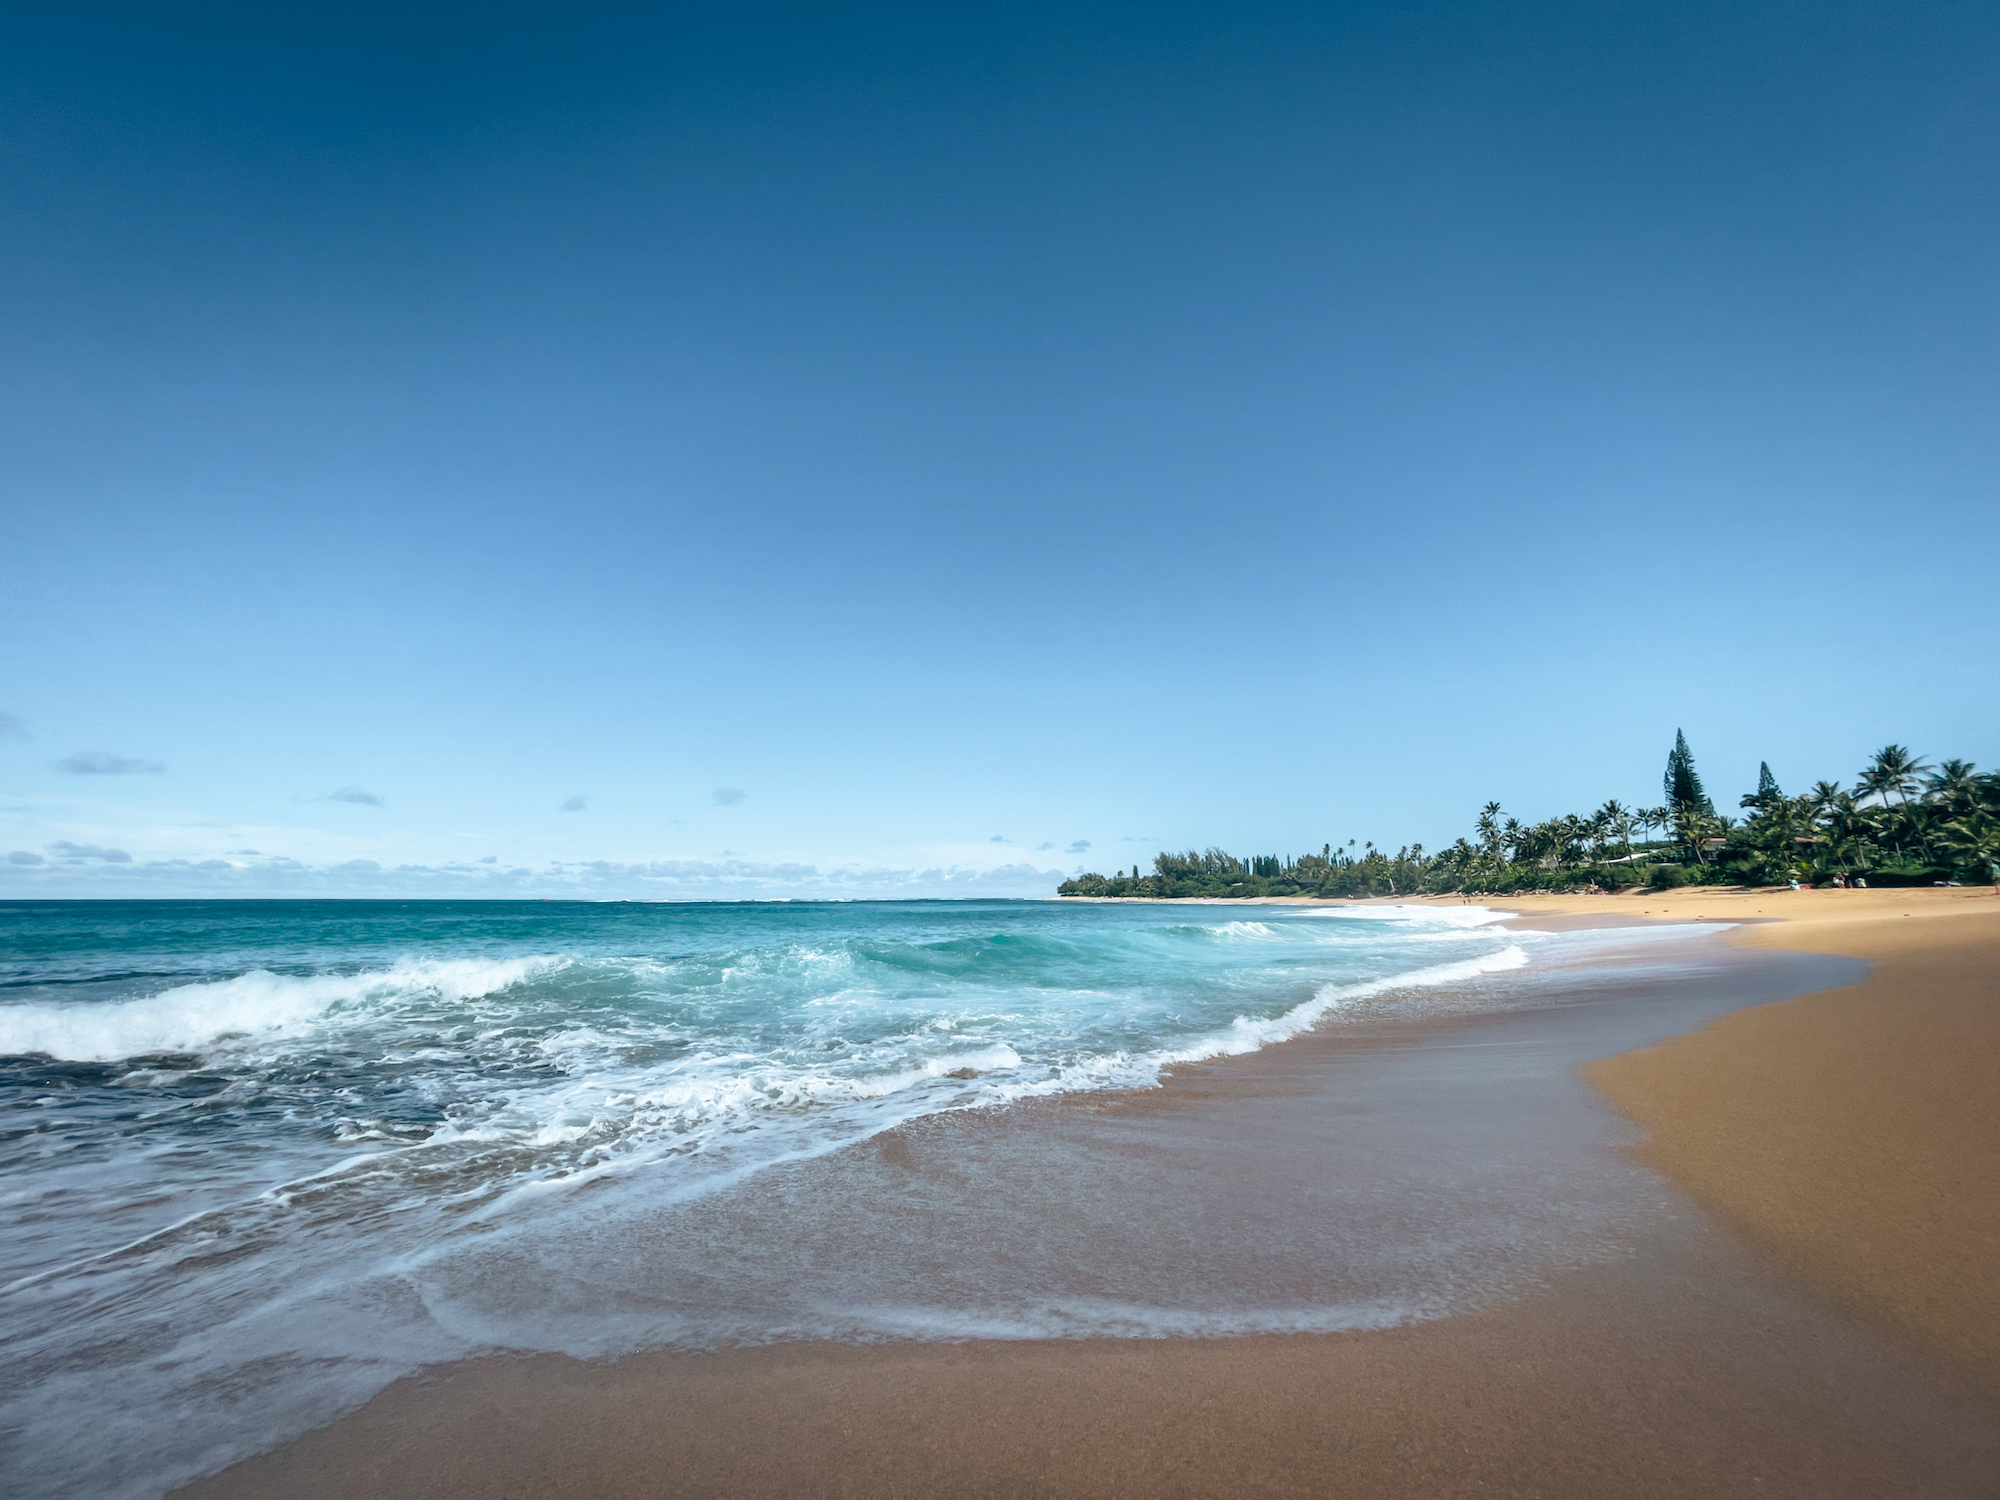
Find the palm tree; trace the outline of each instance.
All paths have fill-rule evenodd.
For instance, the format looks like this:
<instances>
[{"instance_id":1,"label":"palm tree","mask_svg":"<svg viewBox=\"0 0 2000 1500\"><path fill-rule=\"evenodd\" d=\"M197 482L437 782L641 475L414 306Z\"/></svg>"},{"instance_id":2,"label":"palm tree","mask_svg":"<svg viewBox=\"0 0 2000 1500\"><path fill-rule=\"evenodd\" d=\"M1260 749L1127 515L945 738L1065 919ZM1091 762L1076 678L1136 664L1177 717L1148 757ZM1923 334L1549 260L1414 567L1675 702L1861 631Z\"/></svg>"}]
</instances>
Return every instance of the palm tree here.
<instances>
[{"instance_id":1,"label":"palm tree","mask_svg":"<svg viewBox=\"0 0 2000 1500\"><path fill-rule=\"evenodd\" d=\"M1693 852L1698 864L1707 864L1703 851L1703 842L1724 827L1723 821L1692 807L1684 807L1673 821L1678 842Z\"/></svg>"},{"instance_id":2,"label":"palm tree","mask_svg":"<svg viewBox=\"0 0 2000 1500\"><path fill-rule=\"evenodd\" d=\"M1663 830L1667 826L1668 816L1664 807L1640 808L1634 815L1634 822L1645 831Z\"/></svg>"},{"instance_id":3,"label":"palm tree","mask_svg":"<svg viewBox=\"0 0 2000 1500\"><path fill-rule=\"evenodd\" d=\"M1591 821L1573 814L1567 814L1553 824L1556 834L1557 853L1562 867L1572 863L1575 851L1587 844L1598 831Z\"/></svg>"},{"instance_id":4,"label":"palm tree","mask_svg":"<svg viewBox=\"0 0 2000 1500\"><path fill-rule=\"evenodd\" d=\"M1917 847L1926 863L1934 862L1933 844L1939 827L1945 820L1945 810L1934 803L1920 801L1901 805L1896 810L1897 821L1905 838Z\"/></svg>"},{"instance_id":5,"label":"palm tree","mask_svg":"<svg viewBox=\"0 0 2000 1500\"><path fill-rule=\"evenodd\" d=\"M1598 810L1594 817L1599 826L1619 835L1626 857L1631 855L1630 834L1634 819L1633 813L1615 799L1610 799Z\"/></svg>"},{"instance_id":6,"label":"palm tree","mask_svg":"<svg viewBox=\"0 0 2000 1500\"><path fill-rule=\"evenodd\" d=\"M1958 859L1962 867L1980 871L1993 879L1996 889L2000 889L2000 821L1982 811L1976 811L1946 825L1940 838Z\"/></svg>"},{"instance_id":7,"label":"palm tree","mask_svg":"<svg viewBox=\"0 0 2000 1500\"><path fill-rule=\"evenodd\" d=\"M1500 831L1498 819L1501 813L1501 805L1496 801L1491 801L1483 807L1476 824L1481 843L1486 852L1497 860L1500 854Z\"/></svg>"},{"instance_id":8,"label":"palm tree","mask_svg":"<svg viewBox=\"0 0 2000 1500\"><path fill-rule=\"evenodd\" d=\"M1907 801L1909 793L1917 789L1919 774L1931 768L1902 746L1891 743L1878 751L1861 775L1860 786L1865 795L1880 794L1885 800L1893 792L1900 802Z\"/></svg>"},{"instance_id":9,"label":"palm tree","mask_svg":"<svg viewBox=\"0 0 2000 1500\"><path fill-rule=\"evenodd\" d=\"M1961 759L1947 759L1939 763L1937 770L1925 779L1924 784L1928 798L1942 803L1954 810L1970 805L1976 795L1978 786L1972 763Z\"/></svg>"},{"instance_id":10,"label":"palm tree","mask_svg":"<svg viewBox=\"0 0 2000 1500\"><path fill-rule=\"evenodd\" d=\"M1872 803L1864 805L1857 802L1852 819L1864 836L1880 850L1892 850L1897 860L1903 859L1903 850L1896 838L1897 828L1894 816L1895 809L1887 803Z\"/></svg>"}]
</instances>

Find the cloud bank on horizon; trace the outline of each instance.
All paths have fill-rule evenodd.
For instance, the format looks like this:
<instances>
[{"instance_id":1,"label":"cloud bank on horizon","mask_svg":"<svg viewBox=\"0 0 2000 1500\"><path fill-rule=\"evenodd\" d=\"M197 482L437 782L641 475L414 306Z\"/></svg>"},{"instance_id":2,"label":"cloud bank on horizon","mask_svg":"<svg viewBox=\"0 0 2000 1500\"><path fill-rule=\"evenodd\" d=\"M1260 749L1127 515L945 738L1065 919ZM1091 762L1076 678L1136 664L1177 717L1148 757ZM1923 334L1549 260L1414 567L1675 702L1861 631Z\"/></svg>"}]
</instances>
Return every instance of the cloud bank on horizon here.
<instances>
[{"instance_id":1,"label":"cloud bank on horizon","mask_svg":"<svg viewBox=\"0 0 2000 1500\"><path fill-rule=\"evenodd\" d=\"M0 898L36 897L205 898L396 896L472 899L805 900L881 900L1045 897L1070 872L1021 862L982 868L955 865L905 868L749 860L552 861L537 867L502 864L497 857L441 864L390 863L364 858L319 865L284 857L136 860L124 850L57 841L47 853L12 850L0 864Z\"/></svg>"},{"instance_id":2,"label":"cloud bank on horizon","mask_svg":"<svg viewBox=\"0 0 2000 1500\"><path fill-rule=\"evenodd\" d=\"M153 851L140 855L101 839L104 805L98 804L92 839L60 837L0 854L0 898L64 897L453 896L464 898L682 899L884 899L1041 896L1074 869L1045 868L1015 858L999 862L974 847L946 862L895 864L879 859L758 859L727 850L715 858L459 857L385 858L350 852L381 834L267 822L261 830L306 852L331 843L348 853L300 857L230 840L242 831L147 807L138 839ZM61 773L74 776L162 775L165 765L104 752L80 752L56 764ZM42 817L68 828L75 801L43 796L39 803L0 808L18 830ZM387 810L389 799L356 783L291 802ZM748 798L744 789L722 784L707 796L710 807L735 810ZM557 804L560 813L587 812L595 799L579 792ZM174 847L229 844L218 853L182 853ZM686 817L662 820L667 836L689 825ZM18 716L5 715L0 727L21 725Z\"/></svg>"}]
</instances>

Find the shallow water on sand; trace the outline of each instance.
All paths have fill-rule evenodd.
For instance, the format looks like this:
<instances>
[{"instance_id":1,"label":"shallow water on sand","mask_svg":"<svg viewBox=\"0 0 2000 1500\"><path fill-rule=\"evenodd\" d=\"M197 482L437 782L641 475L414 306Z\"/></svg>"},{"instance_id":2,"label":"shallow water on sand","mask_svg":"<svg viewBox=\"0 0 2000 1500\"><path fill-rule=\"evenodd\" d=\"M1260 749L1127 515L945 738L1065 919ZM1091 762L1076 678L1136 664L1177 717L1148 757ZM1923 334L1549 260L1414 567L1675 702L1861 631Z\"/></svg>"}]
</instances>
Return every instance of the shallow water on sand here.
<instances>
[{"instance_id":1,"label":"shallow water on sand","mask_svg":"<svg viewBox=\"0 0 2000 1500\"><path fill-rule=\"evenodd\" d=\"M990 903L706 907L525 903L83 903L8 909L0 1025L6 1230L7 1468L45 1495L144 1495L337 1415L411 1367L501 1346L589 1353L775 1339L1197 1333L1369 1326L1440 1314L1594 1253L1648 1209L1651 1181L1603 1151L1621 1128L1573 1075L1575 1062L1694 1025L1722 1009L1842 981L1841 961L1722 954L1686 929L1620 934L1508 933L1477 909L1322 909ZM1237 1058L1162 1093L1144 1093L1176 1062ZM1626 980L1606 1002L1606 957ZM1268 1050L1319 1022L1313 1041Z\"/></svg>"}]
</instances>

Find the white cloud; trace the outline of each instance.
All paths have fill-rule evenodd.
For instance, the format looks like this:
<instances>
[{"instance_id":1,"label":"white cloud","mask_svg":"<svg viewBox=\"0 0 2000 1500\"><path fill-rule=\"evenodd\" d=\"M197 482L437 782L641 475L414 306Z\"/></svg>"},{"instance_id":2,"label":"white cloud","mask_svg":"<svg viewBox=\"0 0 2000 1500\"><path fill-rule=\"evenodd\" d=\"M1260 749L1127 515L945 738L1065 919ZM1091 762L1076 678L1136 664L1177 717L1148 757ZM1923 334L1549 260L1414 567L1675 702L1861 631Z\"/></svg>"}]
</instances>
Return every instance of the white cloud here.
<instances>
[{"instance_id":1,"label":"white cloud","mask_svg":"<svg viewBox=\"0 0 2000 1500\"><path fill-rule=\"evenodd\" d=\"M348 785L328 794L326 799L352 804L381 807L386 805L386 798L354 785Z\"/></svg>"},{"instance_id":2,"label":"white cloud","mask_svg":"<svg viewBox=\"0 0 2000 1500\"><path fill-rule=\"evenodd\" d=\"M58 841L44 846L52 854L65 859L96 859L114 863L131 863L131 854L121 849L111 848L90 844L79 844L66 841Z\"/></svg>"},{"instance_id":3,"label":"white cloud","mask_svg":"<svg viewBox=\"0 0 2000 1500\"><path fill-rule=\"evenodd\" d=\"M569 796L561 805L558 810L564 812L579 812L587 810L590 805L590 798L580 794Z\"/></svg>"},{"instance_id":4,"label":"white cloud","mask_svg":"<svg viewBox=\"0 0 2000 1500\"><path fill-rule=\"evenodd\" d=\"M1065 852L1076 854L1084 853L1091 849L1092 845L1091 841L1087 839L1078 839L1070 844Z\"/></svg>"},{"instance_id":5,"label":"white cloud","mask_svg":"<svg viewBox=\"0 0 2000 1500\"><path fill-rule=\"evenodd\" d=\"M712 795L712 802L719 806L731 806L742 802L747 794L743 789L729 786L722 786L715 789Z\"/></svg>"},{"instance_id":6,"label":"white cloud","mask_svg":"<svg viewBox=\"0 0 2000 1500\"><path fill-rule=\"evenodd\" d=\"M59 769L71 774L90 775L156 774L165 770L164 763L148 762L103 751L79 751L57 763Z\"/></svg>"}]
</instances>

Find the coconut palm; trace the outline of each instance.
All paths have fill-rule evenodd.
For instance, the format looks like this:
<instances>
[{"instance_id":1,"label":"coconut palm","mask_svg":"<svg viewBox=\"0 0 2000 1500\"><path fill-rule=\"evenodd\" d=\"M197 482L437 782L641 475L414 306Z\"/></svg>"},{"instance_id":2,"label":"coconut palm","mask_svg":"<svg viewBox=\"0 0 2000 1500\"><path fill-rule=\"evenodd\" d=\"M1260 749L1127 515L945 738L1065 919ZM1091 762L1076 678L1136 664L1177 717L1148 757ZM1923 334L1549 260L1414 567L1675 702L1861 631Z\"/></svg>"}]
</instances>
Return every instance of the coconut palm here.
<instances>
[{"instance_id":1,"label":"coconut palm","mask_svg":"<svg viewBox=\"0 0 2000 1500\"><path fill-rule=\"evenodd\" d=\"M1615 799L1609 799L1593 816L1600 827L1619 836L1626 856L1631 854L1630 836L1635 820L1633 811L1625 807Z\"/></svg>"},{"instance_id":2,"label":"coconut palm","mask_svg":"<svg viewBox=\"0 0 2000 1500\"><path fill-rule=\"evenodd\" d=\"M1723 832L1727 826L1723 820L1691 807L1683 807L1672 821L1677 841L1692 852L1698 864L1706 864L1707 860L1703 850L1704 841Z\"/></svg>"},{"instance_id":3,"label":"coconut palm","mask_svg":"<svg viewBox=\"0 0 2000 1500\"><path fill-rule=\"evenodd\" d=\"M2000 772L1986 772L1973 776L1971 780L1975 803L1991 813L2000 814Z\"/></svg>"},{"instance_id":4,"label":"coconut palm","mask_svg":"<svg viewBox=\"0 0 2000 1500\"><path fill-rule=\"evenodd\" d=\"M1638 810L1634 816L1635 823L1647 832L1664 830L1670 821L1668 811L1663 807L1653 807Z\"/></svg>"},{"instance_id":5,"label":"coconut palm","mask_svg":"<svg viewBox=\"0 0 2000 1500\"><path fill-rule=\"evenodd\" d=\"M2000 821L1983 811L1975 811L1946 825L1940 832L1940 839L1963 867L1993 878L1996 888L2000 888Z\"/></svg>"},{"instance_id":6,"label":"coconut palm","mask_svg":"<svg viewBox=\"0 0 2000 1500\"><path fill-rule=\"evenodd\" d=\"M1497 801L1491 801L1483 807L1476 824L1480 842L1485 852L1497 861L1501 858L1501 839L1499 819L1502 811L1501 806Z\"/></svg>"},{"instance_id":7,"label":"coconut palm","mask_svg":"<svg viewBox=\"0 0 2000 1500\"><path fill-rule=\"evenodd\" d=\"M1857 863L1865 864L1870 841L1875 832L1873 810L1860 808L1852 793L1841 789L1835 783L1819 782L1811 793L1819 827L1829 839L1832 846L1848 852Z\"/></svg>"},{"instance_id":8,"label":"coconut palm","mask_svg":"<svg viewBox=\"0 0 2000 1500\"><path fill-rule=\"evenodd\" d=\"M1920 773L1931 769L1902 745L1890 744L1878 751L1861 775L1859 784L1864 795L1881 795L1885 801L1892 792L1900 802L1906 802L1910 793L1918 788Z\"/></svg>"},{"instance_id":9,"label":"coconut palm","mask_svg":"<svg viewBox=\"0 0 2000 1500\"><path fill-rule=\"evenodd\" d=\"M1937 770L1923 780L1928 799L1941 803L1954 812L1972 805L1978 791L1978 779L1975 775L1973 763L1960 759L1947 759L1939 763Z\"/></svg>"}]
</instances>

